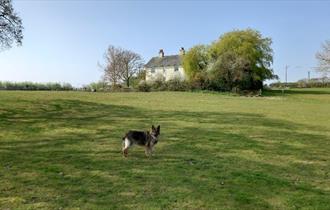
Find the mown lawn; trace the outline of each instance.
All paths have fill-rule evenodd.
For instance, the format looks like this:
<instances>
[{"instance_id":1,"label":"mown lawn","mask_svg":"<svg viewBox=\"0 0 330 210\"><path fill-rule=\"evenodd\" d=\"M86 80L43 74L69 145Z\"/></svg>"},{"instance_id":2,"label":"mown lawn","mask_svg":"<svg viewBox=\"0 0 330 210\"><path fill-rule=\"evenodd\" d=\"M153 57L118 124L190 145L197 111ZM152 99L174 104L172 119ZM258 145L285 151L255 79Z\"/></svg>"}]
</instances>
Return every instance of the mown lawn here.
<instances>
[{"instance_id":1,"label":"mown lawn","mask_svg":"<svg viewBox=\"0 0 330 210\"><path fill-rule=\"evenodd\" d=\"M266 97L242 97L225 94L168 92L136 93L37 92L0 91L0 209L330 209L330 89L289 90L283 96L280 91L267 92ZM121 156L121 138L128 129L148 129L152 124L161 124L161 139L152 158L146 158L142 148L134 147L126 159Z\"/></svg>"}]
</instances>

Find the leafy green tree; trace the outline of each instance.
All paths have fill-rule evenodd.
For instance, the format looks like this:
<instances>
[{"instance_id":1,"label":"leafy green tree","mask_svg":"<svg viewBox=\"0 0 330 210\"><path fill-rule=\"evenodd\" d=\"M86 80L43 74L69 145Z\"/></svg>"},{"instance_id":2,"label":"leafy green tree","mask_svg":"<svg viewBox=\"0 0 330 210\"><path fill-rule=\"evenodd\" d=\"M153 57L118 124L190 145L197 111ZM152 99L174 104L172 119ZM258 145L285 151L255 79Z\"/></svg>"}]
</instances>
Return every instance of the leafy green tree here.
<instances>
[{"instance_id":1,"label":"leafy green tree","mask_svg":"<svg viewBox=\"0 0 330 210\"><path fill-rule=\"evenodd\" d=\"M272 39L262 37L261 33L255 30L249 29L244 30L237 30L226 33L211 45L209 52L211 60L209 66L211 78L213 80L219 82L219 85L223 85L226 89L232 89L233 87L237 87L241 89L260 89L264 80L269 79L273 79L277 77L271 68L273 61L273 51L271 47Z\"/></svg>"},{"instance_id":2,"label":"leafy green tree","mask_svg":"<svg viewBox=\"0 0 330 210\"><path fill-rule=\"evenodd\" d=\"M183 64L184 70L189 79L191 80L197 75L202 73L206 71L207 66L209 58L208 55L208 47L204 45L199 45L192 47L183 57Z\"/></svg>"},{"instance_id":3,"label":"leafy green tree","mask_svg":"<svg viewBox=\"0 0 330 210\"><path fill-rule=\"evenodd\" d=\"M211 69L208 74L209 78L211 81L213 89L222 90L232 90L233 88L234 87L238 85L240 80L242 79L244 75L243 76L244 71L242 71L247 63L245 59L235 56L235 54L231 52L227 52L222 54L214 60L214 63L212 63L210 69Z\"/></svg>"}]
</instances>

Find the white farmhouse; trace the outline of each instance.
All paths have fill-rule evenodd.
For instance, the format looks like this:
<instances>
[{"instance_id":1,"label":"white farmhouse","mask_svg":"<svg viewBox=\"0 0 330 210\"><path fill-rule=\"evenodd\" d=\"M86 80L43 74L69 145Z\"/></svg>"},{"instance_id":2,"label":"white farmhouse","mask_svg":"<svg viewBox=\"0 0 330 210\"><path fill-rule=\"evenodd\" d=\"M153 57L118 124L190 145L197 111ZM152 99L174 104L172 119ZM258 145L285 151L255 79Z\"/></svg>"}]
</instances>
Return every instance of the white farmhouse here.
<instances>
[{"instance_id":1,"label":"white farmhouse","mask_svg":"<svg viewBox=\"0 0 330 210\"><path fill-rule=\"evenodd\" d=\"M174 55L164 56L164 52L163 49L160 49L158 57L155 57L151 58L149 62L144 66L146 73L146 81L152 81L159 78L163 78L166 81L176 78L183 80L185 79L185 75L184 70L182 64L182 57L185 53L185 51L183 47L181 47L179 55Z\"/></svg>"}]
</instances>

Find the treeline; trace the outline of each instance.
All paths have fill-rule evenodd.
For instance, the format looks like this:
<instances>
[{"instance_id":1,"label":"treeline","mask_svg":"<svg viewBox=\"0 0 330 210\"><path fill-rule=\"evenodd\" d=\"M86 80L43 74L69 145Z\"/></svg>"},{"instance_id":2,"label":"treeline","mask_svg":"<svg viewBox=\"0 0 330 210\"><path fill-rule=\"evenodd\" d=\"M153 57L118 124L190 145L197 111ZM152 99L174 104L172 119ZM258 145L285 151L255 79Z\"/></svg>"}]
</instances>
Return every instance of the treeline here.
<instances>
[{"instance_id":1,"label":"treeline","mask_svg":"<svg viewBox=\"0 0 330 210\"><path fill-rule=\"evenodd\" d=\"M65 91L74 90L74 88L71 84L67 83L45 83L25 82L14 82L4 81L0 81L0 90L30 90L49 91Z\"/></svg>"},{"instance_id":2,"label":"treeline","mask_svg":"<svg viewBox=\"0 0 330 210\"><path fill-rule=\"evenodd\" d=\"M81 88L82 91L95 92L137 92L137 91L141 92L164 91L212 91L212 89L210 88L201 89L200 85L192 82L188 80L183 80L179 78L174 78L167 81L163 79L158 79L151 81L146 82L145 80L135 80L130 87L123 85L118 84L114 87L107 83L102 81L96 83L92 83ZM246 95L255 96L261 94L260 90L242 90L237 93Z\"/></svg>"},{"instance_id":3,"label":"treeline","mask_svg":"<svg viewBox=\"0 0 330 210\"><path fill-rule=\"evenodd\" d=\"M80 90L94 92L124 92L139 91L143 92L158 91L183 91L196 90L196 89L190 82L185 80L181 80L180 78L174 78L165 82L164 78L146 82L146 81L138 78L134 78L131 82L131 86L129 87L123 84L116 84L116 86L114 86L107 82L103 81L95 82L91 83L88 85L83 86Z\"/></svg>"},{"instance_id":4,"label":"treeline","mask_svg":"<svg viewBox=\"0 0 330 210\"><path fill-rule=\"evenodd\" d=\"M288 82L290 83L279 82L273 83L269 85L272 88L282 88L286 87L291 88L325 88L330 87L330 78L314 78L309 80L307 79L300 80L296 82Z\"/></svg>"}]
</instances>

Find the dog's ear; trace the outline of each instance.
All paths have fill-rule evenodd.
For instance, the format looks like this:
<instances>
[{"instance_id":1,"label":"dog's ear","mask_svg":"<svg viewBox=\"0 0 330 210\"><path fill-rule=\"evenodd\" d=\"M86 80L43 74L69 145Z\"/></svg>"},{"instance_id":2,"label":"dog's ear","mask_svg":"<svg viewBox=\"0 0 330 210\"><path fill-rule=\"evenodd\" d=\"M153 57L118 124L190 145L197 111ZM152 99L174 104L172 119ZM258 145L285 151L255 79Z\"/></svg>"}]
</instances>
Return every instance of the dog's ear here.
<instances>
[{"instance_id":1,"label":"dog's ear","mask_svg":"<svg viewBox=\"0 0 330 210\"><path fill-rule=\"evenodd\" d=\"M154 125L152 125L152 131L156 131L156 129Z\"/></svg>"},{"instance_id":2,"label":"dog's ear","mask_svg":"<svg viewBox=\"0 0 330 210\"><path fill-rule=\"evenodd\" d=\"M157 129L157 133L160 134L160 125L158 125Z\"/></svg>"}]
</instances>

